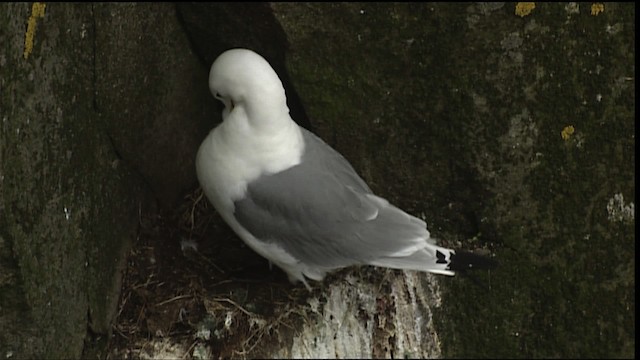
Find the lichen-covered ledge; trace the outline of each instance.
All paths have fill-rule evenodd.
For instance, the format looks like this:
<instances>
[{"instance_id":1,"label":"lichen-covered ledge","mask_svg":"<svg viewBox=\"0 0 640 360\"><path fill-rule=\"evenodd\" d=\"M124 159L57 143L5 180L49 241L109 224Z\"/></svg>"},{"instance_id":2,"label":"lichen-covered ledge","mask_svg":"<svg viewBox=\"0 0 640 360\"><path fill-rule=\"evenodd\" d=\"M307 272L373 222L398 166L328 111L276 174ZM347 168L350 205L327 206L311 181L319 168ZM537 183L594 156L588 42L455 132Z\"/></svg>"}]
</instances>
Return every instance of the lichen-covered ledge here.
<instances>
[{"instance_id":1,"label":"lichen-covered ledge","mask_svg":"<svg viewBox=\"0 0 640 360\"><path fill-rule=\"evenodd\" d=\"M279 350L274 352L274 357L287 358L439 358L441 354L440 343L432 318L432 311L441 305L437 276L406 271L403 276L398 276L401 272L384 270L390 277L388 283L366 283L351 274L327 286L321 302L317 297L309 297L306 305L299 310L308 321L301 327L294 331L292 342L283 344Z\"/></svg>"}]
</instances>

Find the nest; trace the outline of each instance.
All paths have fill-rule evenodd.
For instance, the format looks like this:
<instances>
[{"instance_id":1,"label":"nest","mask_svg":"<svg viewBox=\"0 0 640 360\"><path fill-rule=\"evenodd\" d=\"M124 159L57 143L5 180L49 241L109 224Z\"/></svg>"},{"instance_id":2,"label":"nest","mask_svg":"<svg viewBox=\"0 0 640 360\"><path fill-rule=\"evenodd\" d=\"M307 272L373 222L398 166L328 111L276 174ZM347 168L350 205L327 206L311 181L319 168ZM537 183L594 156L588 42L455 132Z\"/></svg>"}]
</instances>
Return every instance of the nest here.
<instances>
[{"instance_id":1,"label":"nest","mask_svg":"<svg viewBox=\"0 0 640 360\"><path fill-rule=\"evenodd\" d=\"M195 358L254 356L267 349L260 345L261 351L255 351L257 345L263 343L276 332L280 326L293 327L291 315L296 312L296 304L301 304L310 295L304 287L291 285L283 272L275 268L269 271L269 263L246 246L221 219L209 204L201 190L197 189L185 197L182 205L174 211L153 216L141 216L139 236L131 251L122 289L119 308L108 345L107 359L168 357Z\"/></svg>"}]
</instances>

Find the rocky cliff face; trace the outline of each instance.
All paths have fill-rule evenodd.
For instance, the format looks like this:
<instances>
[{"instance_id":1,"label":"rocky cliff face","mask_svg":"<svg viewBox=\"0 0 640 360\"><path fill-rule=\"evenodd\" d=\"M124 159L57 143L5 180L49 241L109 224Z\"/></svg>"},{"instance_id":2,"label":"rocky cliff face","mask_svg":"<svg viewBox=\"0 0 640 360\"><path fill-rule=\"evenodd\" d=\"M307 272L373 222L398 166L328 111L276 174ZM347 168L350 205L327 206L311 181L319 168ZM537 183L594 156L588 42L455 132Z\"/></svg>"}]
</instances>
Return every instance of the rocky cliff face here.
<instances>
[{"instance_id":1,"label":"rocky cliff face","mask_svg":"<svg viewBox=\"0 0 640 360\"><path fill-rule=\"evenodd\" d=\"M104 343L110 340L110 356L189 356L434 357L525 357L632 356L634 347L635 49L634 4L531 3L417 4L0 4L0 119L0 354L8 358L61 357L105 356ZM207 86L208 67L218 54L231 47L249 47L265 56L283 79L294 119L312 130L345 155L378 194L426 221L433 236L450 247L482 250L494 254L502 266L491 273L476 273L476 281L464 277L442 278L372 269L349 269L332 276L310 293L289 285L259 257L245 249L198 196L192 160L199 143L220 118ZM123 270L127 273L118 304Z\"/></svg>"}]
</instances>

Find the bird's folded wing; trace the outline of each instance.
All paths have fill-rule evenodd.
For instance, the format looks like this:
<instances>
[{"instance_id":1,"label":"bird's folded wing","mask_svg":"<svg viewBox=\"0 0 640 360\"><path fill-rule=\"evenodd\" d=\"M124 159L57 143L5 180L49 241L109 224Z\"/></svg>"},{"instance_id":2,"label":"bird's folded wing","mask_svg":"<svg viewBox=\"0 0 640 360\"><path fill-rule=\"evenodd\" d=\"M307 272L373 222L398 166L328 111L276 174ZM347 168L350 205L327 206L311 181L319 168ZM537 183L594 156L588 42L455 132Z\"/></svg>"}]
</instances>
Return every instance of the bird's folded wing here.
<instances>
[{"instance_id":1,"label":"bird's folded wing","mask_svg":"<svg viewBox=\"0 0 640 360\"><path fill-rule=\"evenodd\" d=\"M317 138L308 140L306 134L305 139L308 148L301 164L276 174L265 175L248 184L246 195L235 202L234 216L240 224L259 240L276 244L301 261L326 268L368 263L380 257L405 256L425 246L429 234L423 221L405 213L383 199L372 194L364 182L340 155Z\"/></svg>"}]
</instances>

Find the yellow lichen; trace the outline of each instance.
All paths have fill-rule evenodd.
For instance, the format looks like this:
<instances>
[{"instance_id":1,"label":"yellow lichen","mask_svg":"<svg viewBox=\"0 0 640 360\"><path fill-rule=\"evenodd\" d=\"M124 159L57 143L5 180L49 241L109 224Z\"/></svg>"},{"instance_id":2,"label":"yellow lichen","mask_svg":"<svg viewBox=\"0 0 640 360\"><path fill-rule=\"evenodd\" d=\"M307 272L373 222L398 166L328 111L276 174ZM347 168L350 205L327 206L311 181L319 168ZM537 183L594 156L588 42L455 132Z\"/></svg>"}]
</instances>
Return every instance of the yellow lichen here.
<instances>
[{"instance_id":1,"label":"yellow lichen","mask_svg":"<svg viewBox=\"0 0 640 360\"><path fill-rule=\"evenodd\" d=\"M27 22L27 30L25 36L25 46L23 55L26 60L33 50L34 40L37 24L37 19L44 17L45 13L46 3L36 2L31 5L32 7L31 14Z\"/></svg>"},{"instance_id":2,"label":"yellow lichen","mask_svg":"<svg viewBox=\"0 0 640 360\"><path fill-rule=\"evenodd\" d=\"M535 2L517 2L515 10L515 14L521 17L523 17L529 15L535 8Z\"/></svg>"},{"instance_id":3,"label":"yellow lichen","mask_svg":"<svg viewBox=\"0 0 640 360\"><path fill-rule=\"evenodd\" d=\"M600 13L603 12L604 12L604 4L602 3L593 3L591 7L591 15L596 16Z\"/></svg>"},{"instance_id":4,"label":"yellow lichen","mask_svg":"<svg viewBox=\"0 0 640 360\"><path fill-rule=\"evenodd\" d=\"M562 139L566 141L567 140L570 138L575 131L575 129L572 125L568 125L570 126L567 126L562 130L561 135Z\"/></svg>"}]
</instances>

